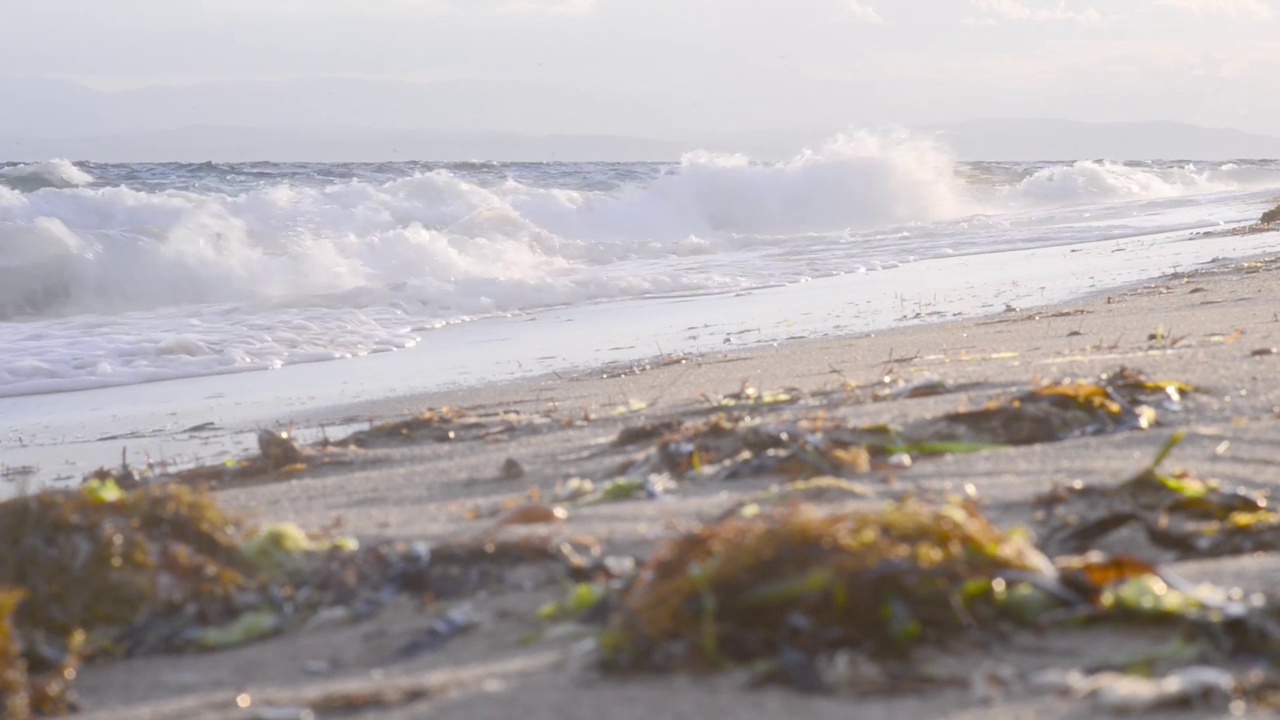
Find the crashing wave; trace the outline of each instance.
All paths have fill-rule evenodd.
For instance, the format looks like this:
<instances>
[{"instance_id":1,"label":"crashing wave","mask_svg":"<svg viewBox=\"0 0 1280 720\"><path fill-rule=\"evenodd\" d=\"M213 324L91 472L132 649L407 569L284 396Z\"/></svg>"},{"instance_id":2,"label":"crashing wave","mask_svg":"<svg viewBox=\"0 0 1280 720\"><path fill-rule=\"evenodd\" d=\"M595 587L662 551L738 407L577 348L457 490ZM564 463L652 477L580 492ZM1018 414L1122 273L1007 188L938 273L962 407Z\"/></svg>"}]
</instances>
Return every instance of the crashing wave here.
<instances>
[{"instance_id":1,"label":"crashing wave","mask_svg":"<svg viewBox=\"0 0 1280 720\"><path fill-rule=\"evenodd\" d=\"M94 178L69 161L61 159L55 159L50 161L0 168L0 184L22 192L32 192L46 188L63 189L81 187L94 183Z\"/></svg>"}]
</instances>

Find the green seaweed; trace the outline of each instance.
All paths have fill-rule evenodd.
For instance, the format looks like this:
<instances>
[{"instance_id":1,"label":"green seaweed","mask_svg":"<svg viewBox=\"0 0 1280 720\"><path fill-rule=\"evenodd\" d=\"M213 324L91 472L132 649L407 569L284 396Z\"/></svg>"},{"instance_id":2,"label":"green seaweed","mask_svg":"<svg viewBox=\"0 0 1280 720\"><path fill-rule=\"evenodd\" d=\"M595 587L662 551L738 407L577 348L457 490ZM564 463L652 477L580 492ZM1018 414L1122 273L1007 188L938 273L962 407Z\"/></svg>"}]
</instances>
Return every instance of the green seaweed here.
<instances>
[{"instance_id":1,"label":"green seaweed","mask_svg":"<svg viewBox=\"0 0 1280 720\"><path fill-rule=\"evenodd\" d=\"M1280 549L1280 515L1270 509L1265 494L1226 490L1216 481L1200 477L1186 470L1165 471L1162 467L1186 436L1179 432L1172 435L1146 468L1118 486L1081 486L1051 493L1038 501L1046 510L1043 522L1044 546L1055 553L1077 553L1087 551L1114 532L1131 524L1138 524L1154 544L1175 552L1181 557L1214 557Z\"/></svg>"},{"instance_id":2,"label":"green seaweed","mask_svg":"<svg viewBox=\"0 0 1280 720\"><path fill-rule=\"evenodd\" d=\"M805 502L761 510L748 517L732 515L669 543L639 574L637 581L622 593L610 625L608 666L618 669L656 667L675 659L686 666L711 668L771 658L791 646L830 650L840 647L874 647L893 652L921 641L956 636L974 620L974 609L959 612L957 600L975 580L989 584L1001 571L1052 574L1050 562L1023 539L1000 532L968 505L933 507L906 501L879 511L824 512Z\"/></svg>"}]
</instances>

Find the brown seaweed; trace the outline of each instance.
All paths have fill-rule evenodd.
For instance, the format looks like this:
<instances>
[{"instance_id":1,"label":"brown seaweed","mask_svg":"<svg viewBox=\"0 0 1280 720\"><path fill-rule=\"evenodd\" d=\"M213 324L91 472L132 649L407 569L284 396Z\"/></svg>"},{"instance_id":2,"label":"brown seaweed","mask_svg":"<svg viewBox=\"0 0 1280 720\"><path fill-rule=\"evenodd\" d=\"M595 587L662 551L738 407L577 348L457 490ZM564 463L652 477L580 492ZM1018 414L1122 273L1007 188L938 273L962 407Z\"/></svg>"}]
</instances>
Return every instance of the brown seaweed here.
<instances>
[{"instance_id":1,"label":"brown seaweed","mask_svg":"<svg viewBox=\"0 0 1280 720\"><path fill-rule=\"evenodd\" d=\"M734 412L718 411L700 420L672 420L624 428L613 443L615 447L649 446L644 453L618 470L624 478L642 478L661 472L681 479L693 475L718 479L768 475L799 479L827 476L850 477L887 467L910 467L910 458L976 452L1027 444L1056 442L1083 436L1149 429L1156 424L1156 405L1173 406L1195 388L1180 382L1150 380L1139 372L1122 367L1118 372L1087 381L1064 381L993 401L980 410L956 412L915 421L903 427L849 424L821 411L797 418L768 422L728 405ZM907 397L926 396L948 391L949 387L928 383L906 388ZM750 398L768 397L756 392Z\"/></svg>"},{"instance_id":2,"label":"brown seaweed","mask_svg":"<svg viewBox=\"0 0 1280 720\"><path fill-rule=\"evenodd\" d=\"M824 513L811 504L791 505L748 516L735 515L672 541L649 562L621 597L603 642L609 667L617 669L660 669L670 666L707 669L779 657L786 650L798 650L811 657L849 646L894 655L923 640L934 642L960 635L987 619L977 598L991 596L992 583L1005 575L1040 578L1052 585L1055 572L1048 559L1023 539L1000 532L972 507L960 504L935 507L903 502L877 512Z\"/></svg>"},{"instance_id":3,"label":"brown seaweed","mask_svg":"<svg viewBox=\"0 0 1280 720\"><path fill-rule=\"evenodd\" d=\"M668 542L614 599L608 625L600 641L602 669L612 672L712 671L729 668L754 668L758 679L785 682L805 691L830 689L822 670L850 651L869 658L906 681L919 672L911 660L920 647L988 646L1019 627L1034 626L1042 631L1067 632L1080 622L1112 623L1122 627L1159 623L1185 642L1186 651L1162 659L1178 667L1205 660L1246 666L1259 658L1280 662L1280 612L1261 595L1192 584L1164 569L1133 558L1101 555L1062 556L1051 561L1021 533L1000 531L971 504L954 502L938 506L905 500L876 511L831 511L806 502L734 513Z\"/></svg>"},{"instance_id":4,"label":"brown seaweed","mask_svg":"<svg viewBox=\"0 0 1280 720\"><path fill-rule=\"evenodd\" d=\"M1117 486L1079 486L1059 489L1037 500L1044 509L1043 533L1046 547L1056 552L1073 553L1090 550L1110 534L1132 524L1140 527L1152 543L1183 558L1214 557L1280 550L1280 514L1271 508L1266 494L1238 488L1225 488L1218 481L1202 478L1185 469L1165 472L1160 466L1184 437L1181 432L1173 436L1151 466Z\"/></svg>"},{"instance_id":5,"label":"brown seaweed","mask_svg":"<svg viewBox=\"0 0 1280 720\"><path fill-rule=\"evenodd\" d=\"M356 432L343 439L331 442L331 446L370 449L422 443L448 443L478 440L491 441L522 431L542 430L557 427L550 415L530 415L514 412L478 414L459 408L446 407L438 410L430 410L406 419L375 425L367 430Z\"/></svg>"}]
</instances>

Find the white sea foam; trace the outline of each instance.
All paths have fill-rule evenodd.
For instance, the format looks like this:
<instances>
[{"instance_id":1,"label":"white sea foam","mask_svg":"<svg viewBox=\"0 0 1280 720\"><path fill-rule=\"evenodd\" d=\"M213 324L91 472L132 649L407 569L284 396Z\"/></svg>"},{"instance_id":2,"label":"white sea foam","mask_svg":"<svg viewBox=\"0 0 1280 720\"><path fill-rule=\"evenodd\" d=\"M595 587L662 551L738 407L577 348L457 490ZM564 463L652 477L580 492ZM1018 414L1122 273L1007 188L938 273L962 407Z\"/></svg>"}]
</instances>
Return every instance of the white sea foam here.
<instances>
[{"instance_id":1,"label":"white sea foam","mask_svg":"<svg viewBox=\"0 0 1280 720\"><path fill-rule=\"evenodd\" d=\"M17 165L9 167L0 167L0 185L23 191L32 191L47 188L69 188L85 186L95 182L92 176L69 161L62 159L56 159L45 162Z\"/></svg>"},{"instance_id":2,"label":"white sea foam","mask_svg":"<svg viewBox=\"0 0 1280 720\"><path fill-rule=\"evenodd\" d=\"M778 164L698 151L650 181L598 192L508 181L483 186L445 169L385 182L354 180L330 184L279 182L235 193L142 190L99 184L73 164L60 161L0 169L0 244L0 316L22 320L0 325L0 394L79 388L264 367L406 347L438 324L547 306L655 294L720 291L878 268L955 251L972 252L1131 234L1143 203L1160 202L1160 222L1194 224L1209 216L1204 203L1216 202L1216 219L1241 219L1257 200L1249 191L1280 185L1280 171L1268 166L1166 167L1089 162L1024 169L998 181L978 182L959 171L944 147L909 135L854 133Z\"/></svg>"}]
</instances>

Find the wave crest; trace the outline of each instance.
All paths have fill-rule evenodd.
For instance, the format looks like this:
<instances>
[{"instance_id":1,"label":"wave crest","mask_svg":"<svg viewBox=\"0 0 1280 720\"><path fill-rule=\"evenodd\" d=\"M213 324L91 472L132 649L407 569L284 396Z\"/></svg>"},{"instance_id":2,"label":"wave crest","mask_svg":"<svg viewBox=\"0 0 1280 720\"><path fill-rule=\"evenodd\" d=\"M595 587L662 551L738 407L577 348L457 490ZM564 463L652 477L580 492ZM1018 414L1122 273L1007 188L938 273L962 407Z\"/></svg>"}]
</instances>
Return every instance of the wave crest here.
<instances>
[{"instance_id":1,"label":"wave crest","mask_svg":"<svg viewBox=\"0 0 1280 720\"><path fill-rule=\"evenodd\" d=\"M95 181L94 177L66 159L54 159L47 161L0 168L0 184L21 192L32 192L46 188L63 189L87 186Z\"/></svg>"},{"instance_id":2,"label":"wave crest","mask_svg":"<svg viewBox=\"0 0 1280 720\"><path fill-rule=\"evenodd\" d=\"M653 179L607 190L540 187L511 180L483 185L444 169L389 181L349 180L323 185L273 182L236 194L171 190L146 192L125 187L84 187L94 179L64 159L0 170L7 183L45 182L41 193L0 189L0 316L144 310L188 304L286 302L352 304L403 303L432 318L521 310L540 306L655 293L720 290L792 280L874 264L867 254L889 247L917 257L952 242L968 217L1018 212L1023 228L1037 209L1139 201L1280 185L1280 170L1265 166L1165 167L1085 161L1068 165L1004 167L987 179L959 167L945 147L911 134L853 132L782 162L760 162L744 156L695 152Z\"/></svg>"}]
</instances>

